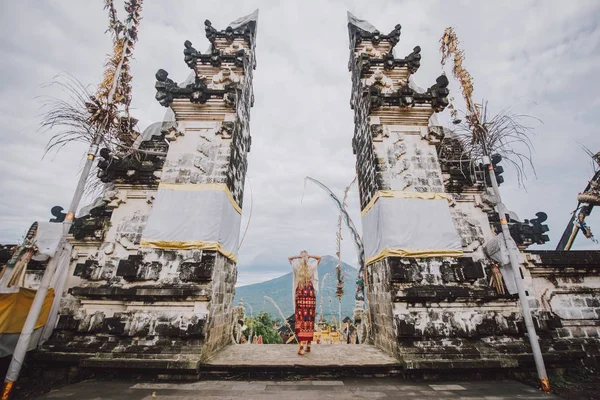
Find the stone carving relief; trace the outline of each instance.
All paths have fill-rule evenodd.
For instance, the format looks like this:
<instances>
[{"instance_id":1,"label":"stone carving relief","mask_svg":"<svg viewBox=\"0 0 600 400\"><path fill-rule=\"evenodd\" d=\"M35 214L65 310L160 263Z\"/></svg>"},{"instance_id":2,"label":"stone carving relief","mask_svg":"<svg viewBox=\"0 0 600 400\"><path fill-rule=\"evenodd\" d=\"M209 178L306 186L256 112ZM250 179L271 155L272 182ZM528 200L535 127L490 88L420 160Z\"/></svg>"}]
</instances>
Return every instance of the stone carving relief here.
<instances>
[{"instance_id":1,"label":"stone carving relief","mask_svg":"<svg viewBox=\"0 0 600 400\"><path fill-rule=\"evenodd\" d=\"M389 138L389 132L386 126L384 125L376 124L372 124L371 127L372 138L373 142L383 142L384 138Z\"/></svg>"},{"instance_id":2,"label":"stone carving relief","mask_svg":"<svg viewBox=\"0 0 600 400\"><path fill-rule=\"evenodd\" d=\"M127 202L127 191L123 190L109 190L104 193L103 200L107 202L106 207L110 209L114 209Z\"/></svg>"},{"instance_id":3,"label":"stone carving relief","mask_svg":"<svg viewBox=\"0 0 600 400\"><path fill-rule=\"evenodd\" d=\"M226 47L221 50L222 54L227 55L234 55L238 54L239 50L244 51L244 49L239 43L235 42L233 43L227 47Z\"/></svg>"},{"instance_id":4,"label":"stone carving relief","mask_svg":"<svg viewBox=\"0 0 600 400\"><path fill-rule=\"evenodd\" d=\"M177 140L177 138L184 135L184 133L178 130L176 126L173 126L165 130L165 139L169 141L173 141Z\"/></svg>"},{"instance_id":5,"label":"stone carving relief","mask_svg":"<svg viewBox=\"0 0 600 400\"><path fill-rule=\"evenodd\" d=\"M233 121L225 121L220 124L215 133L215 135L219 136L223 139L231 139L233 135L234 129L235 126Z\"/></svg>"},{"instance_id":6,"label":"stone carving relief","mask_svg":"<svg viewBox=\"0 0 600 400\"><path fill-rule=\"evenodd\" d=\"M219 162L220 146L213 143L205 137L203 138L208 140L207 141L199 143L196 149L198 154L194 158L193 165L209 178L213 178L219 169Z\"/></svg>"},{"instance_id":7,"label":"stone carving relief","mask_svg":"<svg viewBox=\"0 0 600 400\"><path fill-rule=\"evenodd\" d=\"M234 72L230 67L224 68L212 77L211 82L207 87L214 89L220 89L222 90L226 88L226 86L231 85L238 84L242 82L242 77L238 74Z\"/></svg>"},{"instance_id":8,"label":"stone carving relief","mask_svg":"<svg viewBox=\"0 0 600 400\"><path fill-rule=\"evenodd\" d=\"M373 58L380 59L384 57L385 53L374 48L372 44L368 43L365 43L364 47L358 50L358 55L362 55L367 56Z\"/></svg>"},{"instance_id":9,"label":"stone carving relief","mask_svg":"<svg viewBox=\"0 0 600 400\"><path fill-rule=\"evenodd\" d=\"M392 79L386 76L380 68L377 68L373 74L368 78L364 80L364 84L369 87L376 86L380 89L380 93L385 94L392 94L395 90L394 85Z\"/></svg>"}]
</instances>

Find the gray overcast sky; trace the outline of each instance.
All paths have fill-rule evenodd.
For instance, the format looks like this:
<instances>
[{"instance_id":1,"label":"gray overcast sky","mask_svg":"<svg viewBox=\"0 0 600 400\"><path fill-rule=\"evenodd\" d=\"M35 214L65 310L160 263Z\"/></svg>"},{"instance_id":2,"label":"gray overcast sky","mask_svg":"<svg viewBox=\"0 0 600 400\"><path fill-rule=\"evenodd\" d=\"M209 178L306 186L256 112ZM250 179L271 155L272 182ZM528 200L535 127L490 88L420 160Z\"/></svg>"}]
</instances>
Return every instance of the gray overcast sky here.
<instances>
[{"instance_id":1,"label":"gray overcast sky","mask_svg":"<svg viewBox=\"0 0 600 400\"><path fill-rule=\"evenodd\" d=\"M531 173L526 190L518 187L513 171L508 170L502 190L506 204L522 218L531 218L539 210L549 213L551 248L555 246L581 191L592 174L591 165L580 144L600 152L599 126L600 2L594 1L358 1L145 1L133 68L133 108L142 128L162 119L165 111L154 99L154 74L159 67L167 70L173 80L183 81L190 72L183 60L183 43L187 38L201 51L208 46L202 22L209 18L218 29L224 29L228 23L259 8L257 60L254 82L255 101L251 123L252 141L243 222L244 228L250 211L250 182L253 193L253 217L239 257L239 284L257 282L288 272L287 257L305 248L315 254L334 254L337 214L333 203L315 185L308 184L302 205L303 179L307 174L330 186L339 196L354 176L355 159L352 153L353 114L349 106L351 82L347 67L348 49L346 10L387 32L400 22L403 32L396 51L400 57L409 53L416 44L422 46L422 65L415 77L420 86L429 87L441 73L438 41L446 26L454 25L466 55L465 65L475 79L475 97L487 99L493 112L512 105L517 112L533 115L544 122L536 125L534 140L537 180ZM86 145L74 146L41 160L48 136L37 132L41 95L60 96L56 89L41 86L63 71L70 73L86 84L98 85L111 42L106 30L108 19L101 0L67 1L8 0L1 2L0 121L3 141L0 147L0 243L17 243L34 220L48 220L52 205L68 206ZM361 226L356 187L349 196L353 220ZM356 255L348 237L342 249L343 259L355 265ZM589 217L589 225L600 235L600 210ZM600 249L598 245L580 236L575 248ZM116 1L121 19L125 16L121 1ZM456 84L452 93L461 105Z\"/></svg>"}]
</instances>

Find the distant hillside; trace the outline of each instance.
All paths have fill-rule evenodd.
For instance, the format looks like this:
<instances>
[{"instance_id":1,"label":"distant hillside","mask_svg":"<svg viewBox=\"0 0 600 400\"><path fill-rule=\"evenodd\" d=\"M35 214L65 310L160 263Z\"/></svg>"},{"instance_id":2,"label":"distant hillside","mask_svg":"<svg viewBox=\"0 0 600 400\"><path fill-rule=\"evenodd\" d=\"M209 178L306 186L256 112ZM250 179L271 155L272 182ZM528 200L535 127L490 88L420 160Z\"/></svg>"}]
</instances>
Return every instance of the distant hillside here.
<instances>
[{"instance_id":1,"label":"distant hillside","mask_svg":"<svg viewBox=\"0 0 600 400\"><path fill-rule=\"evenodd\" d=\"M264 295L270 297L278 304L286 318L293 313L292 280L292 272L277 278L259 283L243 286L236 288L235 305L237 305L241 297L244 301L247 315L250 315L250 310L247 304L251 305L254 316L262 311L266 311L275 317L282 318L270 301L264 299ZM338 319L338 300L335 296L337 281L335 269L338 260L331 256L323 256L319 265L319 291L317 295L317 314L319 313L322 305L322 313L328 321L333 316ZM342 271L344 275L344 295L342 299L342 319L347 316L352 317L355 302L354 298L355 294L357 270L348 264L342 263ZM323 278L328 274L326 280Z\"/></svg>"}]
</instances>

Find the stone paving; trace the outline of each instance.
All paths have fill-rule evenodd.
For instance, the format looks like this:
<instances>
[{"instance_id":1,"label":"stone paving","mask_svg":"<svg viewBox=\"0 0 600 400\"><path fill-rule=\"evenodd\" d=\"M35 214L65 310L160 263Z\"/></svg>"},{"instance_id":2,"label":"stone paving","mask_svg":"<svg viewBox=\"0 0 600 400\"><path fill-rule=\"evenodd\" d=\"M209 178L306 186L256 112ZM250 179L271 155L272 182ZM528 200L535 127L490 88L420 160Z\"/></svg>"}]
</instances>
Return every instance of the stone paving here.
<instances>
[{"instance_id":1,"label":"stone paving","mask_svg":"<svg viewBox=\"0 0 600 400\"><path fill-rule=\"evenodd\" d=\"M208 365L221 366L258 366L262 365L269 366L324 366L393 366L399 364L394 358L389 356L374 346L366 345L322 345L312 344L310 353L305 353L302 357L297 354L298 347L294 345L232 345L219 352L215 357L208 361Z\"/></svg>"},{"instance_id":2,"label":"stone paving","mask_svg":"<svg viewBox=\"0 0 600 400\"><path fill-rule=\"evenodd\" d=\"M202 381L190 383L134 383L99 381L92 380L68 386L51 392L37 399L118 400L153 400L157 399L170 400L214 399L284 400L331 399L472 399L496 400L505 399L558 399L558 397L545 394L531 387L512 381L431 382L410 382L392 378L362 378L364 379L277 381Z\"/></svg>"},{"instance_id":3,"label":"stone paving","mask_svg":"<svg viewBox=\"0 0 600 400\"><path fill-rule=\"evenodd\" d=\"M211 399L287 400L302 399L450 399L550 399L555 398L523 384L508 380L451 382L443 381L413 381L371 373L361 378L317 378L317 370L344 368L369 371L383 368L392 369L398 366L398 362L373 346L361 345L313 345L310 353L300 356L296 355L297 347L293 345L237 345L227 347L205 365L206 370L221 369L229 371L228 378L204 380L193 382L163 383L142 383L118 381L113 382L93 380L67 386L46 394L38 399L119 400L152 400L156 399L173 400ZM237 370L252 370L256 380L243 380L231 371ZM267 379L269 369L288 370L288 373L278 375L280 379ZM312 375L304 378L297 374L297 370L312 371Z\"/></svg>"}]
</instances>

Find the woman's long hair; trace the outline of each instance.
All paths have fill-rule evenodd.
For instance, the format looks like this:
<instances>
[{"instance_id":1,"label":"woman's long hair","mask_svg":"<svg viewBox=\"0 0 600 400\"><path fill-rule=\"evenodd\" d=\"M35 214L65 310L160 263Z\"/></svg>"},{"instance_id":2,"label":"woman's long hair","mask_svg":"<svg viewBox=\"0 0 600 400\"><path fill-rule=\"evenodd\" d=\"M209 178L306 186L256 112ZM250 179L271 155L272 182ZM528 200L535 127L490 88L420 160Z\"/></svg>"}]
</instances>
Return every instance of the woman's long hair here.
<instances>
[{"instance_id":1,"label":"woman's long hair","mask_svg":"<svg viewBox=\"0 0 600 400\"><path fill-rule=\"evenodd\" d=\"M298 261L298 284L302 286L306 286L307 285L309 281L311 281L312 276L308 263L308 258L306 257L301 257Z\"/></svg>"}]
</instances>

